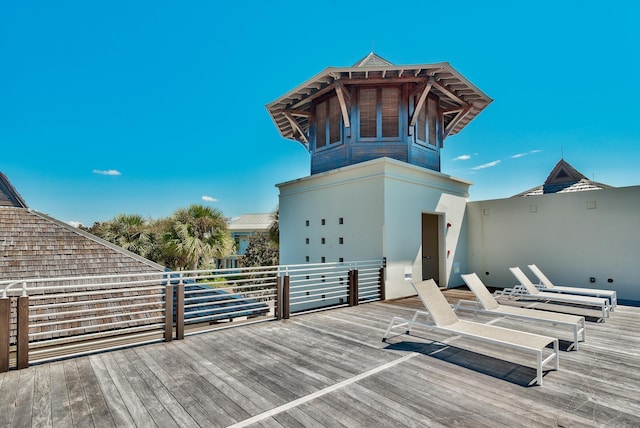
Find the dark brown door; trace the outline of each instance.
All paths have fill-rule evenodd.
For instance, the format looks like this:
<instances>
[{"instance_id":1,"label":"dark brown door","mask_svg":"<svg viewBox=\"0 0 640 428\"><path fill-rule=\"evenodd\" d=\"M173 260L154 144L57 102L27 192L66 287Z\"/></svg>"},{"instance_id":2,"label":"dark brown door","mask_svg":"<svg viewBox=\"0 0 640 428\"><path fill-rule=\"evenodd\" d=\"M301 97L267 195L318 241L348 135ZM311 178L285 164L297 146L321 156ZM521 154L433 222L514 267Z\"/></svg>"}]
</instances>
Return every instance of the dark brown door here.
<instances>
[{"instance_id":1,"label":"dark brown door","mask_svg":"<svg viewBox=\"0 0 640 428\"><path fill-rule=\"evenodd\" d=\"M439 282L439 246L438 215L426 214L422 213L422 279L424 280L432 278L437 282Z\"/></svg>"}]
</instances>

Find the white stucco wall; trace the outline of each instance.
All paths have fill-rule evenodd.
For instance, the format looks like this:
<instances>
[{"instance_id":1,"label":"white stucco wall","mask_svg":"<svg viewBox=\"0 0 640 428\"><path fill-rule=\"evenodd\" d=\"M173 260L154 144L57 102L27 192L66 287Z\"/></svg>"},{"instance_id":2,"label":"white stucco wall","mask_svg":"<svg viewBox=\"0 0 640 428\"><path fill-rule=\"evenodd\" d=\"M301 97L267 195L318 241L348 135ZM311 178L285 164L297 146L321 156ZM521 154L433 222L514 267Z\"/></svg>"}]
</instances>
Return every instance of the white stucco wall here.
<instances>
[{"instance_id":1,"label":"white stucco wall","mask_svg":"<svg viewBox=\"0 0 640 428\"><path fill-rule=\"evenodd\" d=\"M533 281L535 277L527 268L526 264L536 264L556 284L596 288L617 289L619 299L640 300L640 186L601 190L473 202L468 203L468 272L476 272L488 286L512 286L516 281L507 268L519 265ZM590 282L591 277L595 278L595 283Z\"/></svg>"},{"instance_id":2,"label":"white stucco wall","mask_svg":"<svg viewBox=\"0 0 640 428\"><path fill-rule=\"evenodd\" d=\"M280 259L282 264L305 263L308 256L310 263L319 263L324 256L326 262L358 260L387 259L386 291L389 299L415 294L404 280L405 267L412 266L414 279L422 279L421 253L421 213L441 214L440 255L441 265L440 284L448 284L454 263L466 265L466 251L457 251L465 230L463 222L470 183L459 179L387 158L382 158L277 185L280 190ZM341 236L345 244L338 244ZM325 245L321 244L321 238L325 238ZM343 218L343 224L339 224L339 218ZM446 228L447 223L453 224L450 228Z\"/></svg>"}]
</instances>

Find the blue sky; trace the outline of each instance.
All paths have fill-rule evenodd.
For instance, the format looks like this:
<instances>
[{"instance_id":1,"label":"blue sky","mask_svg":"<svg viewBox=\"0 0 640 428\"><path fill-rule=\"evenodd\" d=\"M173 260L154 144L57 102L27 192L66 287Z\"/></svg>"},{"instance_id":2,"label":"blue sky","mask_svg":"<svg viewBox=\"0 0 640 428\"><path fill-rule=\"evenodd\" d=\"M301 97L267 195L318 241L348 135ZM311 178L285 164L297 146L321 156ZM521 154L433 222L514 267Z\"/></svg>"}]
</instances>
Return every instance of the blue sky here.
<instances>
[{"instance_id":1,"label":"blue sky","mask_svg":"<svg viewBox=\"0 0 640 428\"><path fill-rule=\"evenodd\" d=\"M472 181L471 200L505 198L542 183L561 156L589 178L615 186L640 185L640 126L637 103L640 94L639 7L630 2L550 1L493 3L460 1L453 4L425 2L401 3L327 0L323 2L110 1L0 2L0 167L31 207L64 221L90 224L130 212L158 219L192 203L210 204L230 217L273 210L278 203L275 184L309 175L309 155L299 143L281 139L264 106L328 66L350 66L373 50L394 64L419 64L447 61L495 101L458 135L447 138L442 155L442 172Z\"/></svg>"}]
</instances>

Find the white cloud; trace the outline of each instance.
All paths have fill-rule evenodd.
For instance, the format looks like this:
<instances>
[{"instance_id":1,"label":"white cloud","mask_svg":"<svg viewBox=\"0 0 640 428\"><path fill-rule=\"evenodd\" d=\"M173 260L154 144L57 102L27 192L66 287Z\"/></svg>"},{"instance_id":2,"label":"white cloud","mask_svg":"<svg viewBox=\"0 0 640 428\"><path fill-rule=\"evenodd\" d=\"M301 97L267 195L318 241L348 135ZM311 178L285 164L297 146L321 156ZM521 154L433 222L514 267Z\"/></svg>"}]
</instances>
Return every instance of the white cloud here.
<instances>
[{"instance_id":1,"label":"white cloud","mask_svg":"<svg viewBox=\"0 0 640 428\"><path fill-rule=\"evenodd\" d=\"M459 156L453 159L454 161L461 160L468 160L472 157L469 155L466 154Z\"/></svg>"},{"instance_id":2,"label":"white cloud","mask_svg":"<svg viewBox=\"0 0 640 428\"><path fill-rule=\"evenodd\" d=\"M531 151L523 153L519 153L512 156L510 157L515 159L517 158L520 158L528 155L538 153L542 151L543 150L531 150Z\"/></svg>"},{"instance_id":3,"label":"white cloud","mask_svg":"<svg viewBox=\"0 0 640 428\"><path fill-rule=\"evenodd\" d=\"M496 160L485 164L470 168L473 170L478 170L493 167L497 165L502 161L500 160Z\"/></svg>"},{"instance_id":4,"label":"white cloud","mask_svg":"<svg viewBox=\"0 0 640 428\"><path fill-rule=\"evenodd\" d=\"M202 200L206 202L216 202L219 200L216 198L214 198L210 196L205 195L201 197Z\"/></svg>"},{"instance_id":5,"label":"white cloud","mask_svg":"<svg viewBox=\"0 0 640 428\"><path fill-rule=\"evenodd\" d=\"M82 223L77 221L69 221L66 223L72 226L77 228L82 225Z\"/></svg>"},{"instance_id":6,"label":"white cloud","mask_svg":"<svg viewBox=\"0 0 640 428\"><path fill-rule=\"evenodd\" d=\"M121 172L117 170L113 169L109 170L102 170L94 169L92 172L96 174L102 175L115 176L120 176L121 174Z\"/></svg>"}]
</instances>

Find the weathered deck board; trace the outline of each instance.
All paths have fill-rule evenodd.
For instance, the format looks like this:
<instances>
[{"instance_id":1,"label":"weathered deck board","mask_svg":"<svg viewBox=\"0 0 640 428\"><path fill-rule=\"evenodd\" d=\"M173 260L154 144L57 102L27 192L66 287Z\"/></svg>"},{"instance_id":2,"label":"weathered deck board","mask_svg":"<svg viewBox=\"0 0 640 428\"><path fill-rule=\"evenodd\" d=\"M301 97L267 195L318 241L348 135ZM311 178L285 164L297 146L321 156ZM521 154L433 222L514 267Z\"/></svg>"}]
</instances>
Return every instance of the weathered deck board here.
<instances>
[{"instance_id":1,"label":"weathered deck board","mask_svg":"<svg viewBox=\"0 0 640 428\"><path fill-rule=\"evenodd\" d=\"M380 340L392 315L409 316L422 305L415 298L389 302L380 302L298 316L287 320L250 325L191 336L182 341L149 345L34 366L28 369L0 374L0 426L202 426L225 427L256 417L251 427L300 427L317 426L342 427L463 426L640 426L640 322L640 308L620 306L606 323L587 322L587 341L580 344L580 351L562 352L560 371L546 371L543 388L526 386L535 376L531 357L473 340L433 333L418 326L410 337L399 330L385 344ZM460 318L550 335L568 332L545 325L460 312Z\"/></svg>"}]
</instances>

